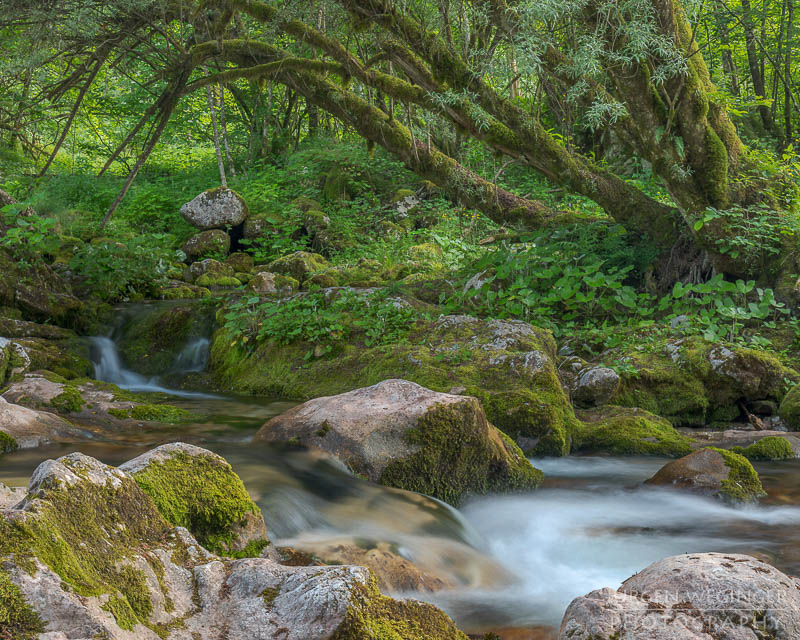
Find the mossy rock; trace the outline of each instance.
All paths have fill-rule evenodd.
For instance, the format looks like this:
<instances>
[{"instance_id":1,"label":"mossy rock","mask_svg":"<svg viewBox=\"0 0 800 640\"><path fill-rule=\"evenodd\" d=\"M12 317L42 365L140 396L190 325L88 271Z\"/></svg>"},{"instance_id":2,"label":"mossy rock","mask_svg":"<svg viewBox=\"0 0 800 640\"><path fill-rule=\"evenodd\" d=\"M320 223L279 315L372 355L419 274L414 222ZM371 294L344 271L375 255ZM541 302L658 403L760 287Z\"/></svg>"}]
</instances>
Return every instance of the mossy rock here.
<instances>
[{"instance_id":1,"label":"mossy rock","mask_svg":"<svg viewBox=\"0 0 800 640\"><path fill-rule=\"evenodd\" d=\"M60 412L67 413L76 413L80 412L84 405L84 400L80 393L75 387L69 386L65 386L64 391L50 401L50 406Z\"/></svg>"},{"instance_id":2,"label":"mossy rock","mask_svg":"<svg viewBox=\"0 0 800 640\"><path fill-rule=\"evenodd\" d=\"M740 404L763 400L780 400L783 396L785 380L800 380L799 374L783 365L774 355L750 349L727 347L710 343L700 338L688 338L682 340L662 343L650 351L614 354L634 372L623 373L620 388L611 401L615 405L641 408L669 419L675 425L698 426L735 420L739 413L737 408Z\"/></svg>"},{"instance_id":3,"label":"mossy rock","mask_svg":"<svg viewBox=\"0 0 800 640\"><path fill-rule=\"evenodd\" d=\"M356 194L349 176L341 168L336 167L328 172L325 176L322 192L325 199L330 202L339 202L351 199Z\"/></svg>"},{"instance_id":4,"label":"mossy rock","mask_svg":"<svg viewBox=\"0 0 800 640\"><path fill-rule=\"evenodd\" d=\"M178 443L161 446L121 466L120 469L132 475L138 485L151 498L164 518L173 525L187 528L206 548L223 555L258 556L269 543L261 511L249 496L242 481L225 460L209 451L190 445Z\"/></svg>"},{"instance_id":5,"label":"mossy rock","mask_svg":"<svg viewBox=\"0 0 800 640\"><path fill-rule=\"evenodd\" d=\"M136 555L142 555L166 539L170 527L157 511L153 503L130 478L83 454L72 454L53 462L38 476L34 476L30 489L36 497L36 511L24 519L12 519L0 514L0 557L14 556L15 565L34 571L38 560L54 572L79 596L98 596L104 594L117 599L117 622L131 630L135 623L146 622L152 610L152 602L144 587L144 574L128 565L122 568L122 563Z\"/></svg>"},{"instance_id":6,"label":"mossy rock","mask_svg":"<svg viewBox=\"0 0 800 640\"><path fill-rule=\"evenodd\" d=\"M109 409L108 413L117 418L123 420L129 419L141 421L157 422L167 424L176 424L189 421L197 417L196 415L184 409L170 405L143 403L145 404L138 404L130 408L118 409Z\"/></svg>"},{"instance_id":7,"label":"mossy rock","mask_svg":"<svg viewBox=\"0 0 800 640\"><path fill-rule=\"evenodd\" d=\"M162 300L188 300L205 298L210 297L211 293L209 289L202 287L186 284L166 287L159 289L158 297Z\"/></svg>"},{"instance_id":8,"label":"mossy rock","mask_svg":"<svg viewBox=\"0 0 800 640\"><path fill-rule=\"evenodd\" d=\"M210 258L220 259L228 255L231 245L231 238L227 233L219 229L206 230L192 236L182 245L181 249L191 260Z\"/></svg>"},{"instance_id":9,"label":"mossy rock","mask_svg":"<svg viewBox=\"0 0 800 640\"><path fill-rule=\"evenodd\" d=\"M326 272L314 275L303 283L302 287L303 289L324 288L336 287L339 283L336 277L336 271L330 270Z\"/></svg>"},{"instance_id":10,"label":"mossy rock","mask_svg":"<svg viewBox=\"0 0 800 640\"><path fill-rule=\"evenodd\" d=\"M242 282L234 276L222 276L216 277L208 274L204 274L198 278L195 282L196 285L201 287L224 288L238 287L242 286Z\"/></svg>"},{"instance_id":11,"label":"mossy rock","mask_svg":"<svg viewBox=\"0 0 800 640\"><path fill-rule=\"evenodd\" d=\"M412 260L416 260L421 262L434 263L438 263L442 260L443 252L439 245L432 243L424 243L422 244L413 246L408 249L408 253Z\"/></svg>"},{"instance_id":12,"label":"mossy rock","mask_svg":"<svg viewBox=\"0 0 800 640\"><path fill-rule=\"evenodd\" d=\"M382 595L373 576L368 583L356 591L344 622L330 640L362 640L374 638L380 640L468 640L467 636L457 628L453 621L443 612L432 605L412 599L402 600L395 600Z\"/></svg>"},{"instance_id":13,"label":"mossy rock","mask_svg":"<svg viewBox=\"0 0 800 640\"><path fill-rule=\"evenodd\" d=\"M7 573L0 569L0 630L5 638L16 640L36 640L45 630L45 626L41 618L26 601L20 590L11 581Z\"/></svg>"},{"instance_id":14,"label":"mossy rock","mask_svg":"<svg viewBox=\"0 0 800 640\"><path fill-rule=\"evenodd\" d=\"M780 405L779 412L780 417L785 421L790 430L795 431L800 430L800 384L792 387L783 399Z\"/></svg>"},{"instance_id":15,"label":"mossy rock","mask_svg":"<svg viewBox=\"0 0 800 640\"><path fill-rule=\"evenodd\" d=\"M323 211L310 209L306 211L303 217L304 225L306 230L312 237L322 231L327 230L331 223L330 219Z\"/></svg>"},{"instance_id":16,"label":"mossy rock","mask_svg":"<svg viewBox=\"0 0 800 640\"><path fill-rule=\"evenodd\" d=\"M601 452L622 455L658 455L678 457L691 453L691 439L677 432L669 421L644 410L609 406L577 413L582 422L573 439L573 452Z\"/></svg>"},{"instance_id":17,"label":"mossy rock","mask_svg":"<svg viewBox=\"0 0 800 640\"><path fill-rule=\"evenodd\" d=\"M0 430L0 454L12 452L18 449L18 444L15 438L4 432Z\"/></svg>"},{"instance_id":18,"label":"mossy rock","mask_svg":"<svg viewBox=\"0 0 800 640\"><path fill-rule=\"evenodd\" d=\"M258 433L253 442L277 442L319 449L338 458L356 474L385 485L418 492L457 505L468 495L532 490L541 483L542 473L531 465L517 445L504 434L488 423L481 405L475 398L435 392L409 381L393 379L347 393L312 400L270 420Z\"/></svg>"},{"instance_id":19,"label":"mossy rock","mask_svg":"<svg viewBox=\"0 0 800 640\"><path fill-rule=\"evenodd\" d=\"M309 279L312 275L326 271L332 266L322 255L301 251L280 258L267 265L266 271L291 277L300 282L304 282Z\"/></svg>"},{"instance_id":20,"label":"mossy rock","mask_svg":"<svg viewBox=\"0 0 800 640\"><path fill-rule=\"evenodd\" d=\"M747 458L732 451L711 447L706 447L669 463L661 468L646 484L676 488L712 496L730 503L752 503L765 495L759 476Z\"/></svg>"},{"instance_id":21,"label":"mossy rock","mask_svg":"<svg viewBox=\"0 0 800 640\"><path fill-rule=\"evenodd\" d=\"M525 452L538 455L567 455L571 448L572 433L580 427L561 384L556 368L556 345L551 333L520 321L484 320L468 316L443 316L435 321L420 316L406 342L367 348L363 344L340 342L330 358L309 359L307 355L315 346L298 342L282 346L267 341L247 350L234 342L225 330L217 331L212 342L210 370L220 388L238 392L302 400L341 393L393 378L402 378L436 391L447 392L457 387L465 394L477 397L482 403L490 422L517 441ZM408 304L426 307L418 301L408 300ZM353 313L358 314L357 301Z\"/></svg>"},{"instance_id":22,"label":"mossy rock","mask_svg":"<svg viewBox=\"0 0 800 640\"><path fill-rule=\"evenodd\" d=\"M203 302L187 302L167 304L163 303L132 310L115 333L116 343L122 357L129 368L145 375L160 375L172 369L182 348L192 340L209 335L214 321L211 308Z\"/></svg>"},{"instance_id":23,"label":"mossy rock","mask_svg":"<svg viewBox=\"0 0 800 640\"><path fill-rule=\"evenodd\" d=\"M745 457L749 460L789 460L795 458L793 446L786 438L778 436L767 436L746 447L731 447L731 451Z\"/></svg>"},{"instance_id":24,"label":"mossy rock","mask_svg":"<svg viewBox=\"0 0 800 640\"><path fill-rule=\"evenodd\" d=\"M235 273L252 273L254 266L254 258L249 254L241 252L237 252L230 255L225 259L224 263L232 268Z\"/></svg>"},{"instance_id":25,"label":"mossy rock","mask_svg":"<svg viewBox=\"0 0 800 640\"><path fill-rule=\"evenodd\" d=\"M310 210L320 211L321 207L319 203L315 200L309 197L301 196L291 201L290 205L304 213Z\"/></svg>"}]
</instances>

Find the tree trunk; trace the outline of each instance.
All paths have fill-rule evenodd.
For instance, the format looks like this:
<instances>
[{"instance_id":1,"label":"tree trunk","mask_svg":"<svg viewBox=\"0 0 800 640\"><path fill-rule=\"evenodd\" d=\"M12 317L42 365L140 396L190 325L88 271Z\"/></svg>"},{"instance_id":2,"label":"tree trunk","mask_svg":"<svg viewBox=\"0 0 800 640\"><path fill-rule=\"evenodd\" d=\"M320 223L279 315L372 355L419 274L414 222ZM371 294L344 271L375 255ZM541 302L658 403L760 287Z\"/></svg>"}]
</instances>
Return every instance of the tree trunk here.
<instances>
[{"instance_id":1,"label":"tree trunk","mask_svg":"<svg viewBox=\"0 0 800 640\"><path fill-rule=\"evenodd\" d=\"M227 187L227 180L223 158L221 150L219 130L217 124L217 117L214 93L210 83L206 87L207 104L211 118L213 138L220 177L220 182L223 187ZM208 70L204 67L204 72L208 75Z\"/></svg>"},{"instance_id":2,"label":"tree trunk","mask_svg":"<svg viewBox=\"0 0 800 640\"><path fill-rule=\"evenodd\" d=\"M766 94L764 78L761 68L761 64L757 54L755 32L752 16L752 8L750 0L741 0L742 8L743 12L742 17L742 23L744 30L748 64L755 94L759 99L766 99ZM759 105L758 110L761 117L763 125L767 132L772 132L774 129L774 123L772 119L771 112L767 105Z\"/></svg>"}]
</instances>

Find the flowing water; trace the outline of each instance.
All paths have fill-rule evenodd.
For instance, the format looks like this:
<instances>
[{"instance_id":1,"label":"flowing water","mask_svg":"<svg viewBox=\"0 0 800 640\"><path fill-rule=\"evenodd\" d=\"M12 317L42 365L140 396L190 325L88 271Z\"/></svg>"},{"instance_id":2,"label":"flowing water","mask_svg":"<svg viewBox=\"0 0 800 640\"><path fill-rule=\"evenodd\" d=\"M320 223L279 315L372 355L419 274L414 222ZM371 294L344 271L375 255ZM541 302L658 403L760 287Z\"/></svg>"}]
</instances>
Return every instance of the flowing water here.
<instances>
[{"instance_id":1,"label":"flowing water","mask_svg":"<svg viewBox=\"0 0 800 640\"><path fill-rule=\"evenodd\" d=\"M281 451L249 443L260 424L290 408L294 403L171 390L158 381L126 369L110 337L92 339L96 376L131 390L168 392L176 397L170 402L207 417L196 423L116 434L114 442L66 444L11 453L0 458L0 483L23 486L39 462L77 450L116 465L166 441L187 441L216 451L231 463L264 513L271 536L277 543L313 552L343 542L389 542L405 557L460 587L443 592L410 594L443 607L465 629L476 632L502 627L557 627L570 599L604 586L617 587L625 579L657 559L680 553L714 551L752 553L791 573L800 574L800 463L795 461L757 465L769 495L759 506L735 508L701 497L640 485L666 461L658 458L574 457L533 461L547 475L543 488L529 494L476 498L458 511L431 498L380 486L355 478L340 466L309 453ZM208 352L208 340L195 338L184 347L173 367L176 372L203 371Z\"/></svg>"}]
</instances>

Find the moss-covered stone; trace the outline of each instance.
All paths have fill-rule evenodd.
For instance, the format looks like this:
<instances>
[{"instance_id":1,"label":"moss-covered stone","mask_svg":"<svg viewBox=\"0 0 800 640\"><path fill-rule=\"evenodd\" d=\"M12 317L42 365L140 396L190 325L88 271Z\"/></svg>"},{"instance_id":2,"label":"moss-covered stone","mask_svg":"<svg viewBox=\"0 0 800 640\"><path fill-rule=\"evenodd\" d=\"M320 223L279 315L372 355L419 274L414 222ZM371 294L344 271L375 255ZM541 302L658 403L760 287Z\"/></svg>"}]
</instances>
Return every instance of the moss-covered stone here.
<instances>
[{"instance_id":1,"label":"moss-covered stone","mask_svg":"<svg viewBox=\"0 0 800 640\"><path fill-rule=\"evenodd\" d=\"M794 459L794 451L792 445L786 438L778 436L767 436L746 447L731 447L731 451L745 457L749 460L785 460Z\"/></svg>"},{"instance_id":2,"label":"moss-covered stone","mask_svg":"<svg viewBox=\"0 0 800 640\"><path fill-rule=\"evenodd\" d=\"M146 375L159 375L171 370L181 349L192 340L209 335L213 321L212 308L204 303L199 301L174 304L161 304L137 308L127 317L115 333L117 346L122 357L129 368Z\"/></svg>"},{"instance_id":3,"label":"moss-covered stone","mask_svg":"<svg viewBox=\"0 0 800 640\"><path fill-rule=\"evenodd\" d=\"M321 210L320 204L315 200L308 197L302 196L293 200L291 203L292 206L304 213L310 210Z\"/></svg>"},{"instance_id":4,"label":"moss-covered stone","mask_svg":"<svg viewBox=\"0 0 800 640\"><path fill-rule=\"evenodd\" d=\"M142 470L131 470L134 479L141 489L152 499L160 513L173 525L186 527L207 548L217 553L229 555L236 552L235 545L238 528L254 515L260 518L260 511L248 494L241 480L224 459L214 455L191 455L179 449L166 455L164 459L152 459ZM258 555L268 543L265 535L260 544L251 544L248 552Z\"/></svg>"},{"instance_id":5,"label":"moss-covered stone","mask_svg":"<svg viewBox=\"0 0 800 640\"><path fill-rule=\"evenodd\" d=\"M219 229L206 230L192 236L182 245L181 249L189 259L200 260L207 258L221 259L228 255L231 244L231 238L226 232Z\"/></svg>"},{"instance_id":6,"label":"moss-covered stone","mask_svg":"<svg viewBox=\"0 0 800 640\"><path fill-rule=\"evenodd\" d=\"M732 502L748 503L766 495L757 472L747 458L737 453L723 449L708 447L722 455L725 464L730 470L727 479L722 482L722 487L720 494Z\"/></svg>"},{"instance_id":7,"label":"moss-covered stone","mask_svg":"<svg viewBox=\"0 0 800 640\"><path fill-rule=\"evenodd\" d=\"M181 408L169 405L145 404L138 404L130 409L109 409L108 413L120 419L128 419L157 422L168 424L175 424L188 421L196 417L195 415L188 411Z\"/></svg>"},{"instance_id":8,"label":"moss-covered stone","mask_svg":"<svg viewBox=\"0 0 800 640\"><path fill-rule=\"evenodd\" d=\"M520 449L510 438L498 432L499 439L486 441L486 436L480 424L476 424L465 405L435 407L421 418L416 428L407 432L406 439L409 445L419 447L419 451L408 458L391 462L380 476L379 483L429 495L457 506L466 495L510 492L535 489L540 485L544 474L529 463ZM487 443L494 451L487 451Z\"/></svg>"},{"instance_id":9,"label":"moss-covered stone","mask_svg":"<svg viewBox=\"0 0 800 640\"><path fill-rule=\"evenodd\" d=\"M304 282L309 279L312 275L326 271L332 266L322 255L301 251L283 257L274 261L267 266L267 271L291 277L300 282Z\"/></svg>"},{"instance_id":10,"label":"moss-covered stone","mask_svg":"<svg viewBox=\"0 0 800 640\"><path fill-rule=\"evenodd\" d=\"M432 605L414 600L395 600L382 595L373 576L368 584L359 587L354 593L345 619L330 640L364 640L368 638L380 640L467 640L467 636L459 630L447 615Z\"/></svg>"},{"instance_id":11,"label":"moss-covered stone","mask_svg":"<svg viewBox=\"0 0 800 640\"><path fill-rule=\"evenodd\" d=\"M130 478L80 454L72 454L55 463L59 470L54 477L62 479L37 486L35 509L30 517L12 519L0 514L0 557L14 555L15 565L35 570L35 560L42 562L54 572L80 596L96 596L105 594L126 602L115 609L126 624L133 624L129 611L146 611L145 599L149 600L149 594L142 590L143 578L132 574L136 570L131 567L120 569L123 561L137 555L143 555L156 544L163 544L169 533L170 527L157 511L153 503ZM146 619L139 618L138 622L147 623Z\"/></svg>"},{"instance_id":12,"label":"moss-covered stone","mask_svg":"<svg viewBox=\"0 0 800 640\"><path fill-rule=\"evenodd\" d=\"M799 380L798 373L784 366L774 355L750 349L727 347L707 342L700 338L690 338L682 340L662 343L649 351L615 354L628 365L631 372L623 372L621 386L610 402L621 406L638 407L669 419L674 425L701 426L708 424L730 422L738 417L740 403L761 400L781 400L786 380Z\"/></svg>"},{"instance_id":13,"label":"moss-covered stone","mask_svg":"<svg viewBox=\"0 0 800 640\"><path fill-rule=\"evenodd\" d=\"M583 423L573 436L573 451L594 452L602 452L623 455L660 455L679 457L691 453L691 440L677 432L670 422L643 410L609 406L605 406L600 408L577 413Z\"/></svg>"},{"instance_id":14,"label":"moss-covered stone","mask_svg":"<svg viewBox=\"0 0 800 640\"><path fill-rule=\"evenodd\" d=\"M34 640L45 630L44 625L40 617L25 600L21 592L10 580L7 573L0 569L0 629L1 637L13 640Z\"/></svg>"},{"instance_id":15,"label":"moss-covered stone","mask_svg":"<svg viewBox=\"0 0 800 640\"><path fill-rule=\"evenodd\" d=\"M796 431L800 430L800 384L792 387L782 400L779 410L779 415L786 423L791 430Z\"/></svg>"},{"instance_id":16,"label":"moss-covered stone","mask_svg":"<svg viewBox=\"0 0 800 640\"><path fill-rule=\"evenodd\" d=\"M210 297L211 293L209 289L202 287L190 285L186 285L170 286L159 289L158 298L162 300L186 300L204 298Z\"/></svg>"},{"instance_id":17,"label":"moss-covered stone","mask_svg":"<svg viewBox=\"0 0 800 640\"><path fill-rule=\"evenodd\" d=\"M311 209L306 211L303 217L304 226L306 230L312 237L322 231L327 230L331 223L330 219L323 211Z\"/></svg>"},{"instance_id":18,"label":"moss-covered stone","mask_svg":"<svg viewBox=\"0 0 800 640\"><path fill-rule=\"evenodd\" d=\"M254 267L254 258L249 254L241 252L237 252L230 255L225 259L224 263L232 268L235 273L251 273Z\"/></svg>"},{"instance_id":19,"label":"moss-covered stone","mask_svg":"<svg viewBox=\"0 0 800 640\"><path fill-rule=\"evenodd\" d=\"M69 386L65 386L63 391L57 396L50 401L49 405L58 411L66 413L76 413L80 412L84 405L84 401L80 393L75 387Z\"/></svg>"},{"instance_id":20,"label":"moss-covered stone","mask_svg":"<svg viewBox=\"0 0 800 640\"><path fill-rule=\"evenodd\" d=\"M225 288L242 286L242 282L233 276L225 276L215 277L205 274L198 278L195 282L198 286L205 287L210 287Z\"/></svg>"},{"instance_id":21,"label":"moss-covered stone","mask_svg":"<svg viewBox=\"0 0 800 640\"><path fill-rule=\"evenodd\" d=\"M15 438L4 432L0 430L0 454L13 452L18 448L18 444Z\"/></svg>"},{"instance_id":22,"label":"moss-covered stone","mask_svg":"<svg viewBox=\"0 0 800 640\"><path fill-rule=\"evenodd\" d=\"M332 357L308 360L307 355L314 345L299 343L280 345L266 342L246 349L234 342L224 330L217 332L212 342L210 368L219 386L235 391L302 400L341 393L393 378L413 381L429 389L446 392L456 387L481 400L490 422L516 440L525 452L540 455L567 455L571 447L571 432L580 427L561 385L555 365L556 355L555 341L549 332L519 321L483 320L467 316L443 316L437 320L418 318L406 341L385 346L367 347L354 341L339 343ZM412 299L409 304L425 305Z\"/></svg>"}]
</instances>

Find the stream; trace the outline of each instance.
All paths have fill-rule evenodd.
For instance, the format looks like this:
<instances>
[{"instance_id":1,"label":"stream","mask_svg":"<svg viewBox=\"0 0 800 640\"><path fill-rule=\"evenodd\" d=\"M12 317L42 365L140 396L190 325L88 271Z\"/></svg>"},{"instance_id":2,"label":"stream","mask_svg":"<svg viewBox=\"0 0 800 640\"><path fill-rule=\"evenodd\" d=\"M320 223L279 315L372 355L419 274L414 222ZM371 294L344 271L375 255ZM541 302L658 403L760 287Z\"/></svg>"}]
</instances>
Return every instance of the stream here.
<instances>
[{"instance_id":1,"label":"stream","mask_svg":"<svg viewBox=\"0 0 800 640\"><path fill-rule=\"evenodd\" d=\"M273 542L311 552L338 543L388 542L415 564L461 586L443 592L406 594L441 606L469 633L516 626L557 628L567 604L575 597L601 587L617 587L624 579L665 556L691 552L720 551L752 554L793 575L800 572L800 461L756 464L769 497L756 506L734 508L706 498L640 485L666 462L654 457L572 457L531 461L547 475L541 489L529 494L472 499L458 511L431 498L359 480L340 466L309 452L284 452L249 442L264 421L289 409L296 403L169 389L156 378L147 378L124 367L111 337L92 338L95 376L130 390L169 392L173 404L205 416L197 423L141 429L116 435L114 442L85 442L18 451L1 457L0 483L24 487L38 463L78 450L115 466L165 442L181 440L211 449L228 460L262 509ZM174 366L177 371L203 371L206 363L209 341L197 338L185 346Z\"/></svg>"}]
</instances>

